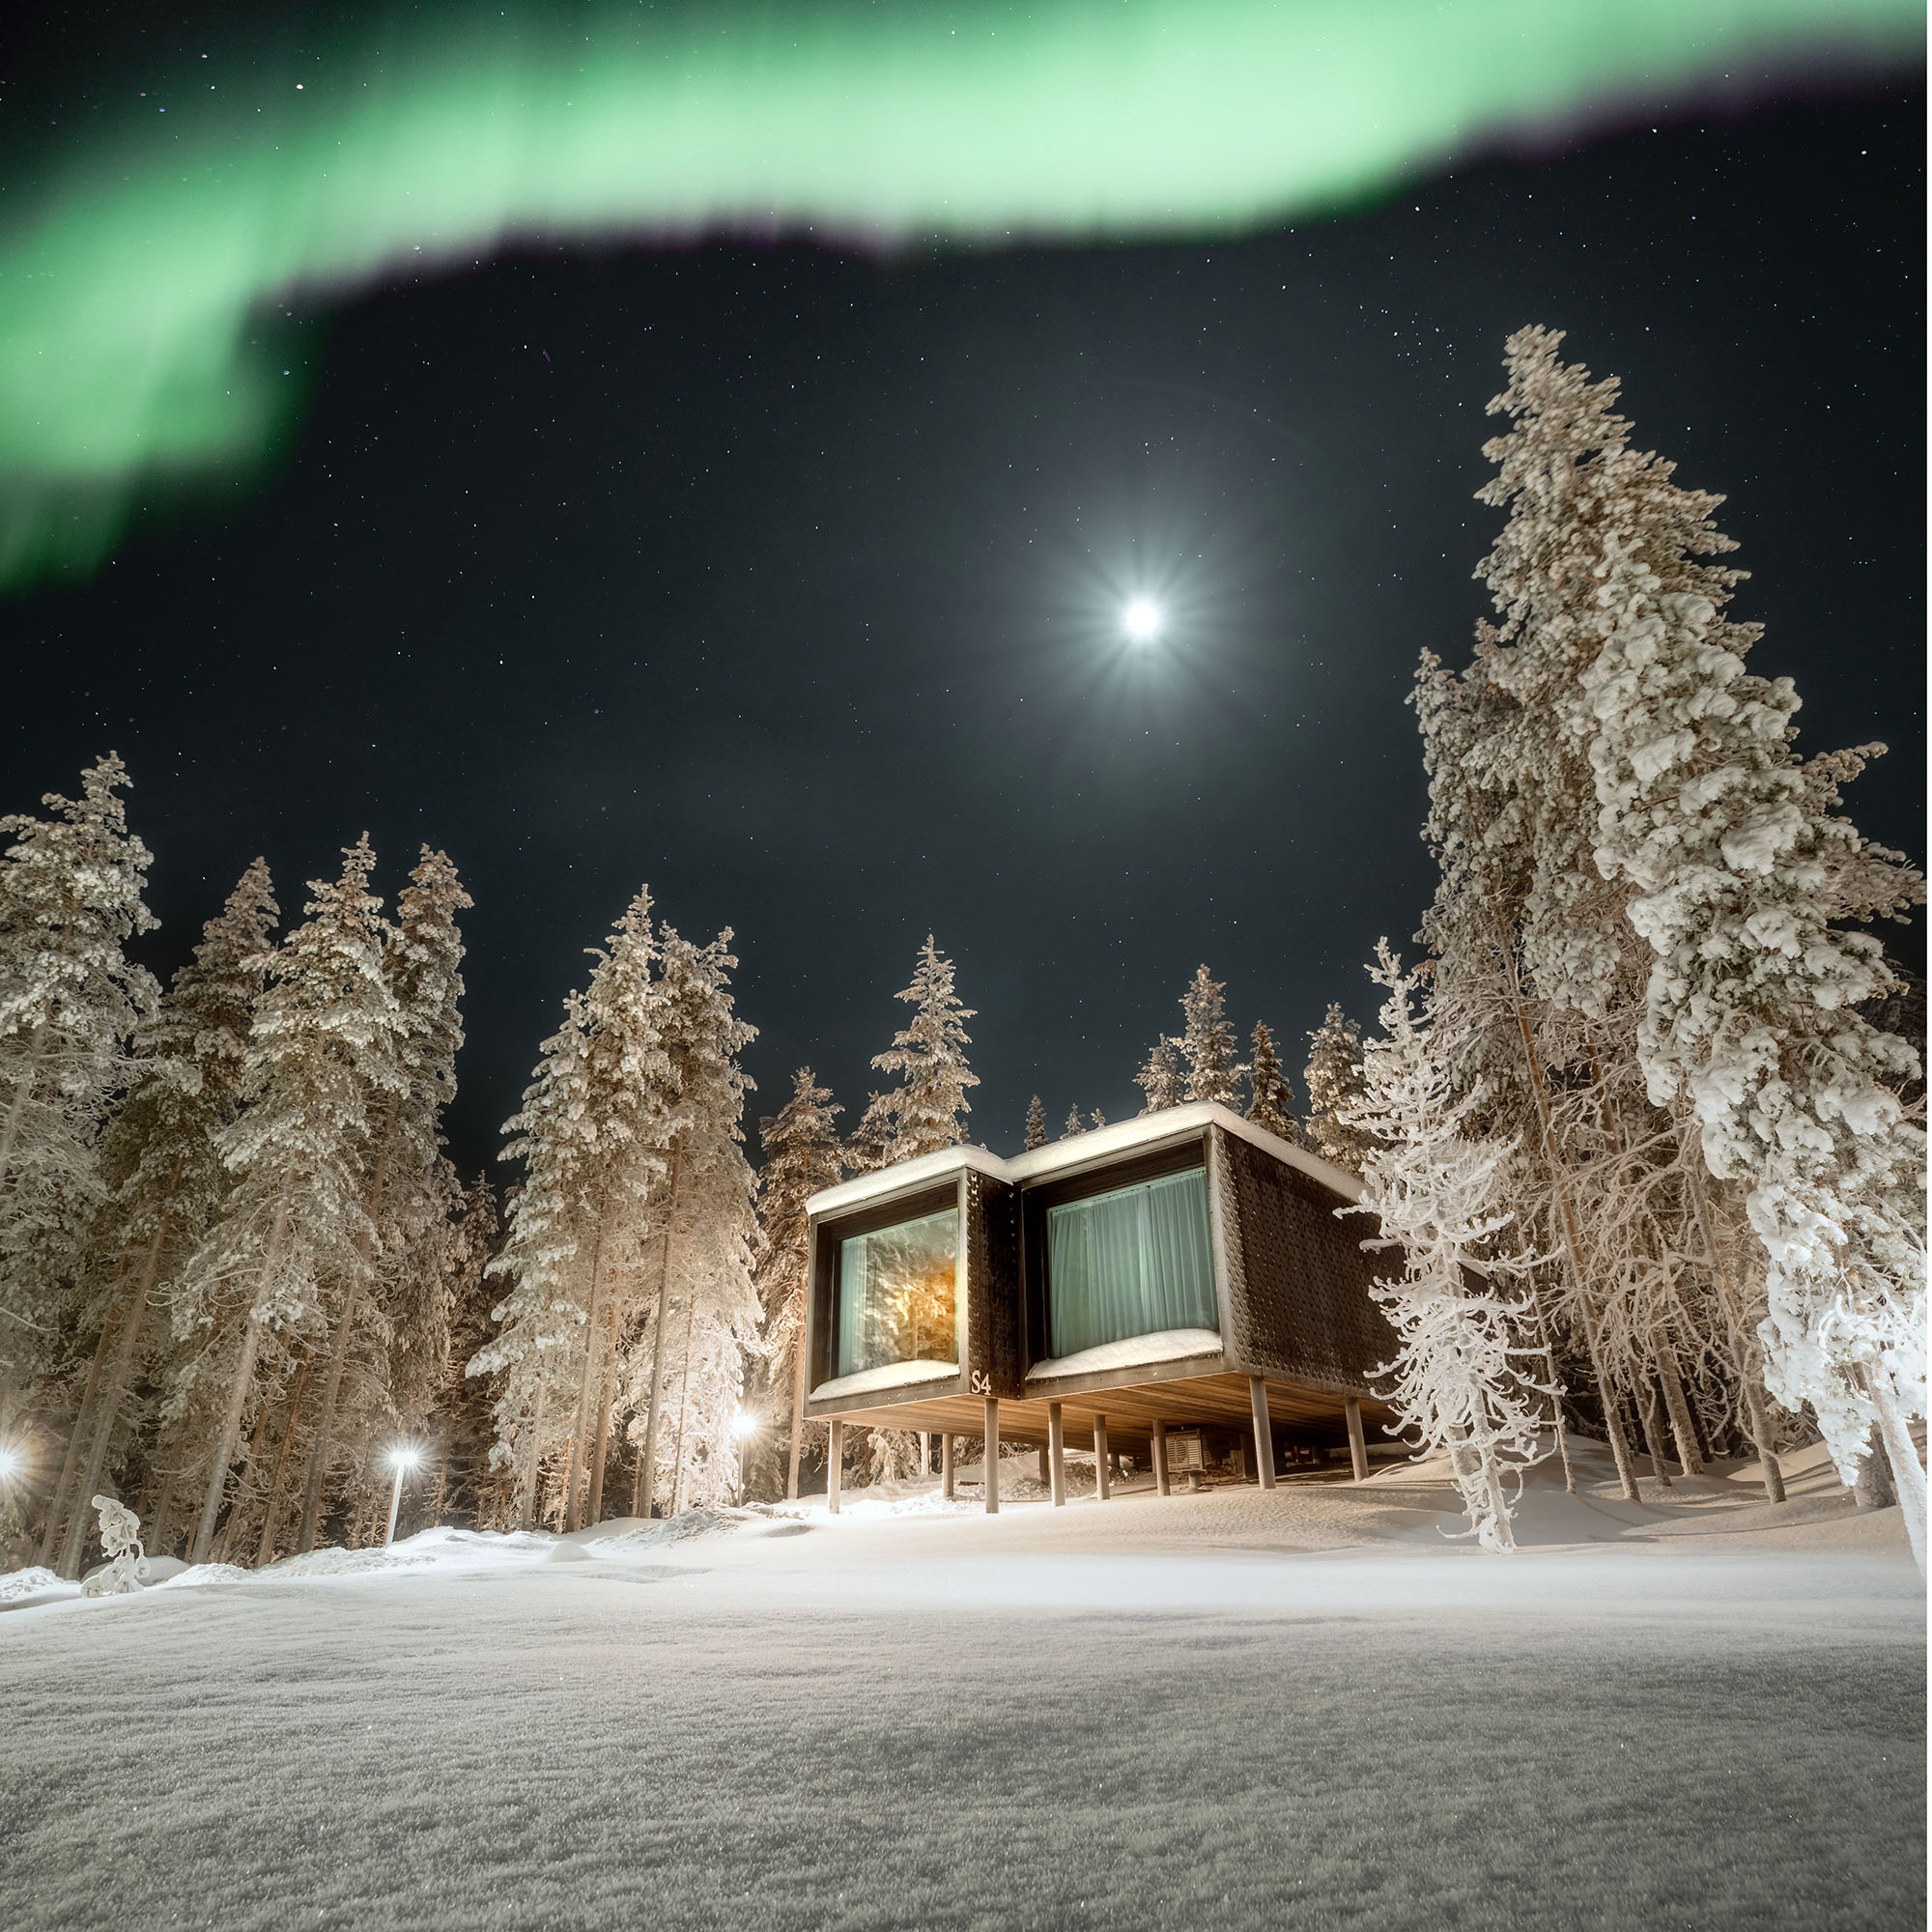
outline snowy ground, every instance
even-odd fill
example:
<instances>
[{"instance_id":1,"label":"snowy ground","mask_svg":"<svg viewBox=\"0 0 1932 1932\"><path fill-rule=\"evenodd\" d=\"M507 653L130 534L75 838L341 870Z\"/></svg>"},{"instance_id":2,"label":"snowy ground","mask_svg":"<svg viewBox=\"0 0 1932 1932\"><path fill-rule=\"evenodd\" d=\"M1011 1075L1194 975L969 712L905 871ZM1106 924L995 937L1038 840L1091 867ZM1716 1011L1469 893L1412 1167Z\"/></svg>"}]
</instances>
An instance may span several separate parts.
<instances>
[{"instance_id":1,"label":"snowy ground","mask_svg":"<svg viewBox=\"0 0 1932 1932\"><path fill-rule=\"evenodd\" d=\"M746 1512L550 1538L430 1531L384 1552L323 1552L260 1573L192 1570L134 1598L45 1601L0 1618L0 1921L17 1925L827 1927L1909 1926L1924 1923L1924 1599L1893 1511L1860 1518L1816 1469L1776 1513L1726 1475L1635 1508L1605 1495L1597 1464L1580 1497L1539 1487L1524 1505L1527 1549L1502 1560L1443 1540L1448 1499L1427 1470L1390 1469L1362 1487L1325 1482L1008 1507L995 1519L924 1493L850 1494L844 1516Z\"/></svg>"}]
</instances>

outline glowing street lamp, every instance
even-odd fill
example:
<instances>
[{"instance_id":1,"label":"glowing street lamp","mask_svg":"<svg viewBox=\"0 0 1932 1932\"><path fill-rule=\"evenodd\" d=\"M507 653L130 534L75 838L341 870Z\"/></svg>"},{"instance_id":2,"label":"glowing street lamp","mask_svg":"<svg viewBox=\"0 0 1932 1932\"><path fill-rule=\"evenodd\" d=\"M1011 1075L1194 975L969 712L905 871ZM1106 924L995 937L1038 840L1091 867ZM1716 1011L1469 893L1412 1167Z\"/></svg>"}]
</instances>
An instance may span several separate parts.
<instances>
[{"instance_id":1,"label":"glowing street lamp","mask_svg":"<svg viewBox=\"0 0 1932 1932\"><path fill-rule=\"evenodd\" d=\"M735 1413L731 1426L731 1432L738 1443L737 1495L742 1503L746 1485L745 1462L750 1439L758 1430L758 1423L754 1415L741 1408Z\"/></svg>"},{"instance_id":2,"label":"glowing street lamp","mask_svg":"<svg viewBox=\"0 0 1932 1932\"><path fill-rule=\"evenodd\" d=\"M25 1460L19 1450L9 1444L0 1444L0 1484L8 1484L17 1479L24 1470Z\"/></svg>"},{"instance_id":3,"label":"glowing street lamp","mask_svg":"<svg viewBox=\"0 0 1932 1932\"><path fill-rule=\"evenodd\" d=\"M1130 603L1125 611L1123 621L1128 636L1137 642L1148 642L1157 636L1161 625L1160 610L1150 600L1143 598Z\"/></svg>"},{"instance_id":4,"label":"glowing street lamp","mask_svg":"<svg viewBox=\"0 0 1932 1932\"><path fill-rule=\"evenodd\" d=\"M388 1459L394 1469L394 1484L384 1542L385 1548L392 1544L397 1519L404 1474L417 1467L421 1460L420 1451L412 1445L401 1445L390 1451Z\"/></svg>"}]
</instances>

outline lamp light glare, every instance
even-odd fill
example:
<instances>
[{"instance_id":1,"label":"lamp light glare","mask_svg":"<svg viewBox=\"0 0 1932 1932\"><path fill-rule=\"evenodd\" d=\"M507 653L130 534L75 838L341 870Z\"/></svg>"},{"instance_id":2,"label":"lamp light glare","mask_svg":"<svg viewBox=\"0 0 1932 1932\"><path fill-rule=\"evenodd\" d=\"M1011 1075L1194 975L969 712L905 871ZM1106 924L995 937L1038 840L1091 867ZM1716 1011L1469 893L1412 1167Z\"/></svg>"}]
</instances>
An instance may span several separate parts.
<instances>
[{"instance_id":1,"label":"lamp light glare","mask_svg":"<svg viewBox=\"0 0 1932 1932\"><path fill-rule=\"evenodd\" d=\"M12 1481L20 1474L23 1466L23 1458L17 1450L10 1446L0 1445L0 1482Z\"/></svg>"},{"instance_id":2,"label":"lamp light glare","mask_svg":"<svg viewBox=\"0 0 1932 1932\"><path fill-rule=\"evenodd\" d=\"M1126 610L1124 621L1127 634L1137 641L1148 641L1157 635L1160 625L1160 611L1150 600L1138 599L1131 603Z\"/></svg>"},{"instance_id":3,"label":"lamp light glare","mask_svg":"<svg viewBox=\"0 0 1932 1932\"><path fill-rule=\"evenodd\" d=\"M389 1460L392 1465L400 1471L409 1471L416 1467L421 1459L419 1451L412 1446L403 1445L391 1450Z\"/></svg>"}]
</instances>

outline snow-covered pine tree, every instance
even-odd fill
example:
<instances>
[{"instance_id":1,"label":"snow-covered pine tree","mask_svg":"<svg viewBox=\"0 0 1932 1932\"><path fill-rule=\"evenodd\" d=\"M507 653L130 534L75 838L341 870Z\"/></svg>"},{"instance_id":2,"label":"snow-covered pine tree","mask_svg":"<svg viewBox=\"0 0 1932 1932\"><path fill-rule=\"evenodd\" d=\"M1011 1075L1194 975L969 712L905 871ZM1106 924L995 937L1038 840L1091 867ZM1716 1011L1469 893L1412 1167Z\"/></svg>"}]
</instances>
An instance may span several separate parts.
<instances>
[{"instance_id":1,"label":"snow-covered pine tree","mask_svg":"<svg viewBox=\"0 0 1932 1932\"><path fill-rule=\"evenodd\" d=\"M1146 1098L1142 1111L1143 1116L1181 1104L1184 1097L1184 1074L1176 1041L1163 1036L1155 1042L1141 1069L1135 1076L1135 1084L1143 1089Z\"/></svg>"},{"instance_id":2,"label":"snow-covered pine tree","mask_svg":"<svg viewBox=\"0 0 1932 1932\"><path fill-rule=\"evenodd\" d=\"M106 1194L98 1157L101 1122L128 1078L130 1042L159 995L151 974L126 957L125 942L157 923L141 898L151 854L128 829L121 792L130 781L112 752L83 775L80 799L45 794L48 818L14 813L0 819L0 837L11 840L0 866L0 1410L11 1411L51 1367L50 1345L74 1312L69 1304L80 1245Z\"/></svg>"},{"instance_id":3,"label":"snow-covered pine tree","mask_svg":"<svg viewBox=\"0 0 1932 1932\"><path fill-rule=\"evenodd\" d=\"M955 993L953 962L938 952L930 933L920 953L911 984L896 996L916 1008L910 1026L896 1034L892 1047L872 1059L876 1070L899 1074L901 1085L891 1096L895 1125L889 1159L895 1161L917 1157L964 1141L966 1116L972 1111L965 1094L980 1082L969 1066L964 1049L971 1042L963 1024L976 1010L963 1008Z\"/></svg>"},{"instance_id":4,"label":"snow-covered pine tree","mask_svg":"<svg viewBox=\"0 0 1932 1932\"><path fill-rule=\"evenodd\" d=\"M128 1098L103 1136L102 1170L110 1189L90 1243L90 1272L97 1287L98 1329L89 1378L44 1533L43 1561L58 1561L62 1576L78 1576L91 1516L82 1502L103 1485L135 1364L163 1346L149 1319L151 1308L167 1304L173 1280L208 1234L228 1182L219 1139L238 1115L252 1014L273 949L272 930L279 916L266 861L258 858L244 873L139 1035Z\"/></svg>"},{"instance_id":5,"label":"snow-covered pine tree","mask_svg":"<svg viewBox=\"0 0 1932 1932\"><path fill-rule=\"evenodd\" d=\"M807 1204L812 1195L838 1182L843 1171L842 1151L834 1122L840 1110L808 1066L796 1071L792 1095L776 1117L761 1120L759 1131L764 1162L758 1177L759 1232L753 1279L762 1313L764 1351L761 1379L768 1429L786 1431L786 1497L797 1497L803 1429L804 1362L801 1350L810 1264Z\"/></svg>"},{"instance_id":6,"label":"snow-covered pine tree","mask_svg":"<svg viewBox=\"0 0 1932 1932\"><path fill-rule=\"evenodd\" d=\"M1293 1110L1293 1094L1287 1075L1281 1065L1271 1029L1265 1022L1257 1022L1252 1035L1252 1059L1248 1071L1250 1096L1246 1117L1257 1126L1292 1143L1297 1139L1297 1128Z\"/></svg>"},{"instance_id":7,"label":"snow-covered pine tree","mask_svg":"<svg viewBox=\"0 0 1932 1932\"><path fill-rule=\"evenodd\" d=\"M1097 1108L1093 1111L1091 1118L1092 1127L1096 1130L1103 1127L1107 1124L1107 1120L1102 1110Z\"/></svg>"},{"instance_id":8,"label":"snow-covered pine tree","mask_svg":"<svg viewBox=\"0 0 1932 1932\"><path fill-rule=\"evenodd\" d=\"M1376 1144L1366 1130L1350 1123L1365 1094L1362 1036L1358 1024L1332 1002L1321 1027L1309 1032L1310 1055L1303 1073L1309 1108L1305 1123L1307 1145L1320 1156L1350 1172L1360 1174Z\"/></svg>"},{"instance_id":9,"label":"snow-covered pine tree","mask_svg":"<svg viewBox=\"0 0 1932 1932\"><path fill-rule=\"evenodd\" d=\"M362 1206L371 1230L362 1266L334 1288L327 1359L321 1375L297 1548L310 1549L318 1530L345 1374L360 1351L359 1399L351 1404L358 1466L366 1468L374 1432L393 1415L388 1356L392 1348L438 1352L447 1340L411 1332L412 1315L431 1316L441 1272L440 1248L457 1183L440 1155L442 1111L455 1094L455 1058L463 1042L461 1018L463 944L456 917L472 905L448 856L425 846L397 903L397 923L386 932L383 967L402 1022L394 1037L394 1082L371 1102Z\"/></svg>"},{"instance_id":10,"label":"snow-covered pine tree","mask_svg":"<svg viewBox=\"0 0 1932 1932\"><path fill-rule=\"evenodd\" d=\"M1224 982L1213 981L1203 963L1180 1000L1186 1025L1178 1043L1185 1067L1184 1096L1189 1102L1211 1101L1233 1108L1236 1103L1236 1082L1247 1070L1236 1061L1234 1025L1226 1019L1223 998Z\"/></svg>"},{"instance_id":11,"label":"snow-covered pine tree","mask_svg":"<svg viewBox=\"0 0 1932 1932\"><path fill-rule=\"evenodd\" d=\"M743 1102L751 1085L738 1061L756 1030L735 1017L729 977L735 965L728 927L705 948L696 947L666 928L663 949L663 991L668 1009L665 1037L674 1078L676 1128L652 1206L655 1292L630 1366L634 1407L644 1407L635 1496L636 1514L651 1515L668 1475L672 1513L688 1500L727 1500L736 1467L729 1425L741 1398L747 1359L758 1350L759 1304L753 1278L756 1183L743 1150Z\"/></svg>"},{"instance_id":12,"label":"snow-covered pine tree","mask_svg":"<svg viewBox=\"0 0 1932 1932\"><path fill-rule=\"evenodd\" d=\"M1024 1149L1030 1151L1045 1146L1048 1139L1046 1122L1043 1106L1039 1095L1036 1094L1031 1097L1026 1115L1024 1126Z\"/></svg>"},{"instance_id":13,"label":"snow-covered pine tree","mask_svg":"<svg viewBox=\"0 0 1932 1932\"><path fill-rule=\"evenodd\" d=\"M1540 1459L1539 1407L1550 1394L1524 1366L1541 1351L1530 1297L1507 1291L1537 1260L1507 1236L1516 1217L1509 1204L1514 1145L1470 1131L1483 1095L1454 1089L1457 1023L1438 1012L1423 965L1406 972L1383 940L1370 976L1389 994L1380 1011L1383 1036L1365 1044L1361 1096L1345 1107L1343 1121L1369 1141L1360 1203L1337 1213L1374 1213L1381 1235L1362 1245L1400 1252L1404 1274L1378 1279L1372 1291L1399 1337L1396 1358L1374 1372L1392 1378L1388 1399L1422 1449L1446 1450L1475 1536L1485 1549L1513 1549L1511 1478Z\"/></svg>"},{"instance_id":14,"label":"snow-covered pine tree","mask_svg":"<svg viewBox=\"0 0 1932 1932\"><path fill-rule=\"evenodd\" d=\"M524 1162L525 1179L508 1207L508 1234L501 1250L486 1266L485 1277L503 1285L503 1297L491 1312L497 1332L469 1358L468 1378L492 1377L496 1441L489 1463L514 1490L512 1512L517 1527L528 1529L535 1519L543 1465L567 1448L571 1418L567 1368L583 1316L575 1294L582 1226L577 1212L588 1109L587 1021L581 992L567 995L563 1026L546 1041L521 1109L502 1129L510 1137L501 1157ZM554 1384L564 1392L559 1403L550 1401Z\"/></svg>"},{"instance_id":15,"label":"snow-covered pine tree","mask_svg":"<svg viewBox=\"0 0 1932 1932\"><path fill-rule=\"evenodd\" d=\"M1709 524L1718 499L1670 485L1668 466L1646 457L1618 466L1600 513L1603 647L1581 678L1575 710L1597 778L1596 866L1634 888L1627 915L1655 955L1636 1049L1656 1107L1687 1106L1712 1177L1745 1187L1748 1216L1769 1256L1764 1340L1771 1389L1790 1406L1810 1405L1845 1482L1854 1482L1875 1425L1886 1447L1921 1570L1925 1569L1925 1478L1906 1424L1926 1411L1925 1134L1894 1091L1921 1074L1917 1053L1856 1009L1895 984L1878 939L1839 923L1902 913L1924 899L1923 878L1839 815L1840 790L1879 746L1803 761L1793 748L1798 698L1789 679L1762 680L1744 668L1758 632L1725 616L1737 573L1689 567L1685 556L1730 547ZM1513 344L1515 388L1575 384L1584 375L1555 362L1556 337Z\"/></svg>"},{"instance_id":16,"label":"snow-covered pine tree","mask_svg":"<svg viewBox=\"0 0 1932 1932\"><path fill-rule=\"evenodd\" d=\"M1072 1138L1087 1130L1079 1109L1077 1106L1070 1107L1060 1137L1063 1141Z\"/></svg>"},{"instance_id":17,"label":"snow-covered pine tree","mask_svg":"<svg viewBox=\"0 0 1932 1932\"><path fill-rule=\"evenodd\" d=\"M890 1163L895 1133L895 1094L874 1092L869 1094L867 1107L845 1142L844 1164L855 1175L873 1172Z\"/></svg>"},{"instance_id":18,"label":"snow-covered pine tree","mask_svg":"<svg viewBox=\"0 0 1932 1932\"><path fill-rule=\"evenodd\" d=\"M313 881L304 919L276 954L255 1014L245 1054L242 1111L221 1136L223 1158L234 1179L219 1220L182 1274L173 1305L178 1335L199 1339L198 1366L223 1392L217 1426L207 1447L205 1494L192 1544L191 1561L207 1561L246 1412L257 1391L257 1363L265 1340L317 1336L323 1325L323 1286L362 1269L374 1240L362 1191L372 1103L379 1105L397 1089L396 1037L404 1022L384 970L381 903L366 888L376 859L366 837L345 851L343 870L334 881Z\"/></svg>"}]
</instances>

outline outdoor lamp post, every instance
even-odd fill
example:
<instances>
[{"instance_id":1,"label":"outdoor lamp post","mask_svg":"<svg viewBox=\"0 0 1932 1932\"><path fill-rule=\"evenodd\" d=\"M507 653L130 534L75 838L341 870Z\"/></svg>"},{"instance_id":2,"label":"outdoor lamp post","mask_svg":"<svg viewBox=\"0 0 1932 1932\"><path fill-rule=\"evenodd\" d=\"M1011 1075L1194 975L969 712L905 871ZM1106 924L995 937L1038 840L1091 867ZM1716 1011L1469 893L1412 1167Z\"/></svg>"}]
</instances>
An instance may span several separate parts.
<instances>
[{"instance_id":1,"label":"outdoor lamp post","mask_svg":"<svg viewBox=\"0 0 1932 1932\"><path fill-rule=\"evenodd\" d=\"M746 1458L750 1439L756 1433L758 1425L753 1415L740 1408L734 1416L731 1430L738 1442L737 1498L742 1504L746 1484Z\"/></svg>"},{"instance_id":2,"label":"outdoor lamp post","mask_svg":"<svg viewBox=\"0 0 1932 1932\"><path fill-rule=\"evenodd\" d=\"M394 1469L394 1482L384 1542L385 1548L392 1544L398 1514L402 1485L405 1473L415 1468L420 1461L420 1452L412 1446L405 1445L390 1451L389 1460Z\"/></svg>"}]
</instances>

